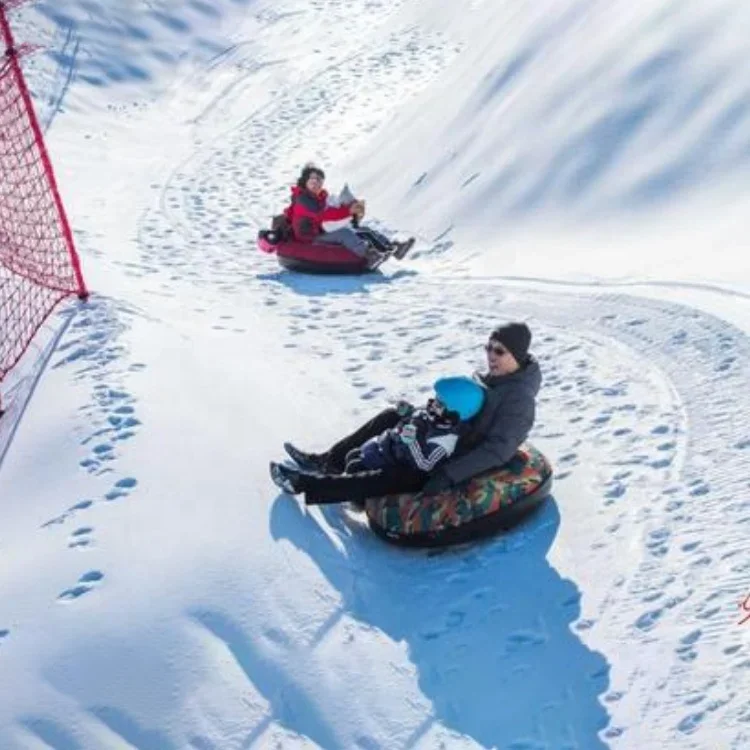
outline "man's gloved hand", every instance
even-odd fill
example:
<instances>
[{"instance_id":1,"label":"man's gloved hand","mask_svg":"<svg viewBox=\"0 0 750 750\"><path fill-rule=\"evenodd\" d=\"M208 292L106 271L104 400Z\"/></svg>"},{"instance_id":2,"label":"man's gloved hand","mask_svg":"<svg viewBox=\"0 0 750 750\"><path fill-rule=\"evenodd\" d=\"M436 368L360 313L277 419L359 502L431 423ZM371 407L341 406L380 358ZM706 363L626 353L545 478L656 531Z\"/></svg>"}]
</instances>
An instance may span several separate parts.
<instances>
[{"instance_id":1,"label":"man's gloved hand","mask_svg":"<svg viewBox=\"0 0 750 750\"><path fill-rule=\"evenodd\" d=\"M442 469L438 469L437 471L429 476L428 480L421 490L421 493L427 495L436 495L447 490L453 486L453 482L447 474Z\"/></svg>"},{"instance_id":2,"label":"man's gloved hand","mask_svg":"<svg viewBox=\"0 0 750 750\"><path fill-rule=\"evenodd\" d=\"M414 406L409 402L405 400L398 400L394 406L397 412L400 417L405 418L409 417L414 411Z\"/></svg>"}]
</instances>

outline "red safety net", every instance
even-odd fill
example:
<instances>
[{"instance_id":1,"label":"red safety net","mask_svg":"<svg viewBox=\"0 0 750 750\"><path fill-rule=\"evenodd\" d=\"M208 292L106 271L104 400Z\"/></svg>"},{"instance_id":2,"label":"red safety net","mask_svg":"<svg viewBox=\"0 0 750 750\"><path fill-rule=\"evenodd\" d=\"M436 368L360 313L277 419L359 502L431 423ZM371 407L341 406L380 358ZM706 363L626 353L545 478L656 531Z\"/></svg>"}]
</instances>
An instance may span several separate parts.
<instances>
[{"instance_id":1,"label":"red safety net","mask_svg":"<svg viewBox=\"0 0 750 750\"><path fill-rule=\"evenodd\" d=\"M39 329L57 304L71 293L85 299L87 293L71 232L60 197L43 137L19 61L21 51L15 45L5 10L19 3L0 0L0 382L20 359Z\"/></svg>"}]
</instances>

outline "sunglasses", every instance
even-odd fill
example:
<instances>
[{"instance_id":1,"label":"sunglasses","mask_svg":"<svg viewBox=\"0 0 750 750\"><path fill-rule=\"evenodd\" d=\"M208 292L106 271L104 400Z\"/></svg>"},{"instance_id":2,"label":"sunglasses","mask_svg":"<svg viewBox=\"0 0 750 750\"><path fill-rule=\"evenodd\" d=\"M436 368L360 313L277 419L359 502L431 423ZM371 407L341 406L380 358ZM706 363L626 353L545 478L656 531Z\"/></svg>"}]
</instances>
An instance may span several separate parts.
<instances>
[{"instance_id":1,"label":"sunglasses","mask_svg":"<svg viewBox=\"0 0 750 750\"><path fill-rule=\"evenodd\" d=\"M498 356L502 356L508 353L508 350L497 344L488 343L484 347L486 352L488 353L492 352Z\"/></svg>"}]
</instances>

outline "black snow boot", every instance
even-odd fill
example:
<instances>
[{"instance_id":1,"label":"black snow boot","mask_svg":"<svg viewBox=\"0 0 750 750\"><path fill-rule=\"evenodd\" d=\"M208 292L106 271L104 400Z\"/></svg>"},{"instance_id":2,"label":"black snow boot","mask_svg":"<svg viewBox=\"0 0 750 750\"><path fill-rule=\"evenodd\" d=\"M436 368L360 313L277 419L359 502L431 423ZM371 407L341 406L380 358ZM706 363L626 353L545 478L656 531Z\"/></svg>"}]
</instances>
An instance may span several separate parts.
<instances>
[{"instance_id":1,"label":"black snow boot","mask_svg":"<svg viewBox=\"0 0 750 750\"><path fill-rule=\"evenodd\" d=\"M326 460L325 456L305 452L299 449L289 442L285 442L283 446L287 453L297 465L302 470L306 472L327 473Z\"/></svg>"},{"instance_id":2,"label":"black snow boot","mask_svg":"<svg viewBox=\"0 0 750 750\"><path fill-rule=\"evenodd\" d=\"M398 260L402 260L413 246L415 242L415 238L411 238L402 242L393 242L393 256Z\"/></svg>"},{"instance_id":3,"label":"black snow boot","mask_svg":"<svg viewBox=\"0 0 750 750\"><path fill-rule=\"evenodd\" d=\"M297 494L302 491L301 484L301 476L299 471L291 467L273 462L271 462L269 466L271 477L273 481L281 490L290 494Z\"/></svg>"}]
</instances>

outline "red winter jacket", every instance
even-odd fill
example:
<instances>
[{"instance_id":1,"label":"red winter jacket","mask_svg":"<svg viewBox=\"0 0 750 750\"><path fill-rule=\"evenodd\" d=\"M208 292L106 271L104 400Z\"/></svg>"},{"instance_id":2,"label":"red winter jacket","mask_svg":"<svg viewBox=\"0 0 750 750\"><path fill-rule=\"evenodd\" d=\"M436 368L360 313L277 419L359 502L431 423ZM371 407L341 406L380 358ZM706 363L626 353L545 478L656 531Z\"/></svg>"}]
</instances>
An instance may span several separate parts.
<instances>
[{"instance_id":1,"label":"red winter jacket","mask_svg":"<svg viewBox=\"0 0 750 750\"><path fill-rule=\"evenodd\" d=\"M322 223L326 221L338 221L348 218L351 214L351 203L340 206L331 206L327 204L328 193L323 189L317 196L310 192L295 185L291 189L292 196L290 205L284 211L292 226L294 237L299 242L312 242L317 236L323 232Z\"/></svg>"}]
</instances>

